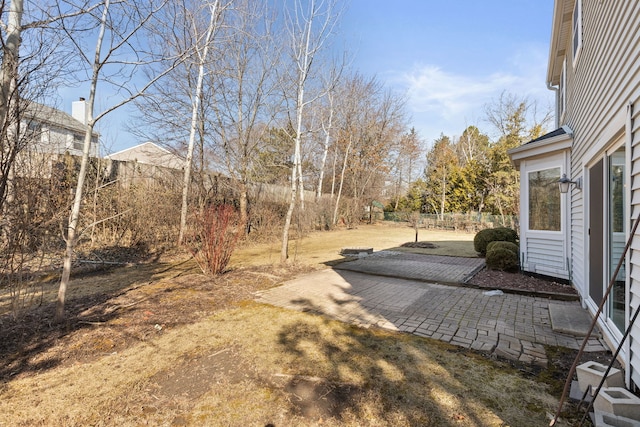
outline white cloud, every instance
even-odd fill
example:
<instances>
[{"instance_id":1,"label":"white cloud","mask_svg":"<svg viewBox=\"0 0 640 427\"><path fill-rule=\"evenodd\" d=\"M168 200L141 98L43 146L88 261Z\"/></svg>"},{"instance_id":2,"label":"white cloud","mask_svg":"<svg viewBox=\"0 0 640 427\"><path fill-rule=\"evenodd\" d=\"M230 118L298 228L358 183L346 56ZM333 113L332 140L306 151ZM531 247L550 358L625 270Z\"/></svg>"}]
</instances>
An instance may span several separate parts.
<instances>
[{"instance_id":1,"label":"white cloud","mask_svg":"<svg viewBox=\"0 0 640 427\"><path fill-rule=\"evenodd\" d=\"M425 139L431 141L443 133L450 136L459 135L467 125L476 125L486 132L491 132L484 120L483 107L498 98L502 92L508 92L520 97L526 97L532 101L537 101L540 109L552 105L553 93L546 89L545 79L546 75L546 56L540 47L525 46L521 51L516 52L502 63L495 65L502 70L485 75L475 74L472 66L468 67L469 73L455 73L438 66L429 64L417 66L408 71L397 73L390 81L407 93L409 110L413 116L413 123Z\"/></svg>"},{"instance_id":2,"label":"white cloud","mask_svg":"<svg viewBox=\"0 0 640 427\"><path fill-rule=\"evenodd\" d=\"M435 112L445 118L452 118L470 112L488 102L495 93L499 93L505 88L513 85L516 78L510 75L496 74L485 77L478 77L448 73L437 66L423 66L415 69L403 76L409 97L409 101L413 109L417 112Z\"/></svg>"}]
</instances>

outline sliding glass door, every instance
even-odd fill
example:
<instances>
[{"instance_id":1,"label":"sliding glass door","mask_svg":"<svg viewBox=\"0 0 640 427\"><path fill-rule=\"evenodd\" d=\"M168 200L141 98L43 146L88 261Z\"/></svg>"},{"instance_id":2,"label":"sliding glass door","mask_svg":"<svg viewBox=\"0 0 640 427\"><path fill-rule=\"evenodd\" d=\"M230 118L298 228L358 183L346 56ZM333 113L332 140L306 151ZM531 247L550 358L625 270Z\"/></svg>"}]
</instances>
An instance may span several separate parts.
<instances>
[{"instance_id":1,"label":"sliding glass door","mask_svg":"<svg viewBox=\"0 0 640 427\"><path fill-rule=\"evenodd\" d=\"M627 204L625 186L625 150L624 146L608 152L603 157L589 168L589 207L589 295L595 304L600 304L607 287L620 262L621 267L617 272L611 292L604 307L604 312L610 325L619 331L624 333L625 327L626 293L626 279L625 260L623 256L626 239L626 208Z\"/></svg>"},{"instance_id":2,"label":"sliding glass door","mask_svg":"<svg viewBox=\"0 0 640 427\"><path fill-rule=\"evenodd\" d=\"M624 146L608 156L608 189L607 193L608 217L607 225L608 231L608 279L612 277L619 263L621 263L621 267L617 273L608 303L608 317L622 333L625 329L626 285L626 274L623 254L626 241L625 236L625 208L626 204L625 197L625 155Z\"/></svg>"}]
</instances>

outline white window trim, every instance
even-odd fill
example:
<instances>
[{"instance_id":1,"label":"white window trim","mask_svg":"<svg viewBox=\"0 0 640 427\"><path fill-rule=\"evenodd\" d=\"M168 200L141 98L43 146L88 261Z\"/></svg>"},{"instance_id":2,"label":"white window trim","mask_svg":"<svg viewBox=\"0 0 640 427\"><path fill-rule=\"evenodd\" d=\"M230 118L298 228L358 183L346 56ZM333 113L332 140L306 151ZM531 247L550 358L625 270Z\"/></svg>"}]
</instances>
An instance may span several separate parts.
<instances>
[{"instance_id":1,"label":"white window trim","mask_svg":"<svg viewBox=\"0 0 640 427\"><path fill-rule=\"evenodd\" d=\"M583 38L582 23L582 0L576 0L572 20L572 52L573 66L575 67L581 51L582 47Z\"/></svg>"},{"instance_id":2,"label":"white window trim","mask_svg":"<svg viewBox=\"0 0 640 427\"><path fill-rule=\"evenodd\" d=\"M527 229L529 232L538 233L554 234L555 235L559 234L563 232L562 213L562 194L560 194L560 230L547 230L535 228L531 228L531 224L529 222L531 219L531 206L529 202L530 188L530 177L532 173L541 172L553 169L558 169L558 178L562 176L563 171L562 165L558 164L553 164L552 166L532 168L527 171ZM557 192L560 192L559 188Z\"/></svg>"},{"instance_id":3,"label":"white window trim","mask_svg":"<svg viewBox=\"0 0 640 427\"><path fill-rule=\"evenodd\" d=\"M520 224L522 227L522 231L531 236L557 236L567 232L565 229L567 228L566 221L568 215L565 197L560 197L560 231L546 230L533 230L529 228L529 173L549 169L560 168L560 176L567 172L564 165L566 161L564 154L555 154L544 158L528 161L525 166L520 168L522 180L526 179L527 185L521 186L520 199L521 206L527 206L526 210L521 210Z\"/></svg>"}]
</instances>

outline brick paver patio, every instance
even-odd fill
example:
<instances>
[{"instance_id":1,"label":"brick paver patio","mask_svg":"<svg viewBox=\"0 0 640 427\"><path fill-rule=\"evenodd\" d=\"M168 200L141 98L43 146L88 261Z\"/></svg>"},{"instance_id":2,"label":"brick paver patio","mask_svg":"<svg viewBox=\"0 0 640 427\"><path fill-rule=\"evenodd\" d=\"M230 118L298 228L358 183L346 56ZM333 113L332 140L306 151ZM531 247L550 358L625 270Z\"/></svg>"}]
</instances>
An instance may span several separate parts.
<instances>
[{"instance_id":1,"label":"brick paver patio","mask_svg":"<svg viewBox=\"0 0 640 427\"><path fill-rule=\"evenodd\" d=\"M440 340L459 346L478 350L521 362L546 365L545 344L578 349L582 343L583 338L555 332L552 328L549 313L549 304L580 305L574 301L558 301L545 298L503 293L495 295L489 292L467 287L444 285L362 273L357 271L326 269L287 282L281 286L257 293L257 301L294 310L309 311L329 316L335 319L367 327L374 326ZM585 351L600 351L606 349L598 337L589 339ZM409 257L406 270L410 274L417 274L418 269ZM447 269L454 270L457 266L447 266L440 264L440 270ZM393 268L401 268L402 261L398 258ZM371 266L383 265L378 258L378 263L372 262ZM372 257L366 262L375 261L376 257ZM449 283L454 275L448 275Z\"/></svg>"}]
</instances>

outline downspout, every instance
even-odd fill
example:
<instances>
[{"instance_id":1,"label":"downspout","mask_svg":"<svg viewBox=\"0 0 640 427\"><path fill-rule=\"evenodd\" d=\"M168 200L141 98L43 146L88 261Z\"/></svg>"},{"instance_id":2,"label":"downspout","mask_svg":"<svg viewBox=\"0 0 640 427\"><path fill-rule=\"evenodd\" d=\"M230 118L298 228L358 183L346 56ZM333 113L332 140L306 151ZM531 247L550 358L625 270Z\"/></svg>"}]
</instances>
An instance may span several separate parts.
<instances>
[{"instance_id":1,"label":"downspout","mask_svg":"<svg viewBox=\"0 0 640 427\"><path fill-rule=\"evenodd\" d=\"M558 107L559 99L558 101L559 91L559 86L552 86L551 81L547 81L546 84L548 90L550 90L554 91L555 99L554 113L555 119L555 128L557 129L560 127L560 123L558 113Z\"/></svg>"}]
</instances>

